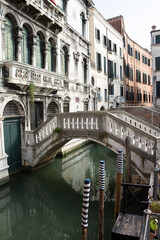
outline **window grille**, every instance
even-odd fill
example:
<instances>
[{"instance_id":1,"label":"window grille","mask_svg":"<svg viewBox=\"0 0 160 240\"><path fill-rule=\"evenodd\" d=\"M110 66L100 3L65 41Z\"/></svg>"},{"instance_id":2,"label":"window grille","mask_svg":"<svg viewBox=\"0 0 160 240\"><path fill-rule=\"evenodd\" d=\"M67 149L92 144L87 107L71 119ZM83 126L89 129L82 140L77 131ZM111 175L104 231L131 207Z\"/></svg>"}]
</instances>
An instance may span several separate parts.
<instances>
[{"instance_id":1,"label":"window grille","mask_svg":"<svg viewBox=\"0 0 160 240\"><path fill-rule=\"evenodd\" d=\"M12 116L23 116L24 114L24 113L21 106L18 104L12 101L8 103L5 107L3 114L3 116L7 117Z\"/></svg>"}]
</instances>

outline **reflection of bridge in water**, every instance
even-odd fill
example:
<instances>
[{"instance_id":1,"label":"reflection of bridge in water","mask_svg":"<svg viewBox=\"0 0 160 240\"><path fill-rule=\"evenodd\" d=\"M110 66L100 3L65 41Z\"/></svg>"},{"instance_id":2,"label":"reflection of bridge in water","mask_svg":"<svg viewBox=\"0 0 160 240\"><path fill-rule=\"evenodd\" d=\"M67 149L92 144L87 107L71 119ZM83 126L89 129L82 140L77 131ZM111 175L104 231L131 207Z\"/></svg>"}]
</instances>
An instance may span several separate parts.
<instances>
[{"instance_id":1,"label":"reflection of bridge in water","mask_svg":"<svg viewBox=\"0 0 160 240\"><path fill-rule=\"evenodd\" d=\"M98 197L99 173L99 159L105 159L106 163L106 191L105 195L107 199L107 203L105 207L107 221L111 223L111 218L113 214L114 202L113 204L115 189L115 180L116 154L102 146L93 143L93 144L83 147L83 150L79 150L68 156L62 160L57 159L50 165L31 174L20 174L12 176L10 184L6 185L0 189L0 220L3 219L3 228L0 226L0 240L8 240L21 238L33 240L37 239L41 240L48 239L54 239L58 240L65 239L78 239L76 235L81 236L80 219L81 215L82 197L81 193L83 188L84 180L88 175L91 179L93 189L91 191L92 198L90 204L91 209L94 211L94 214L90 212L93 217L95 222L92 229L90 225L91 230L96 236L93 238L91 234L91 239L97 239L96 233L97 235L98 211L98 205L96 205ZM87 165L89 169L85 172ZM25 238L23 237L25 233Z\"/></svg>"},{"instance_id":2,"label":"reflection of bridge in water","mask_svg":"<svg viewBox=\"0 0 160 240\"><path fill-rule=\"evenodd\" d=\"M86 138L106 146L116 152L121 148L126 156L127 151L129 151L132 162L140 171L142 173L150 173L153 169L156 156L160 155L160 129L153 125L152 112L151 110L145 109L149 112L151 121L145 121L132 115L132 114L125 111L123 109L116 109L103 112L86 112L64 113L60 113L56 115L51 119L44 123L37 129L31 132L26 132L26 146L23 146L23 159L28 166L35 166L41 161L51 159L65 143L74 138ZM53 130L60 127L60 134L54 134ZM138 110L142 108L138 108Z\"/></svg>"}]
</instances>

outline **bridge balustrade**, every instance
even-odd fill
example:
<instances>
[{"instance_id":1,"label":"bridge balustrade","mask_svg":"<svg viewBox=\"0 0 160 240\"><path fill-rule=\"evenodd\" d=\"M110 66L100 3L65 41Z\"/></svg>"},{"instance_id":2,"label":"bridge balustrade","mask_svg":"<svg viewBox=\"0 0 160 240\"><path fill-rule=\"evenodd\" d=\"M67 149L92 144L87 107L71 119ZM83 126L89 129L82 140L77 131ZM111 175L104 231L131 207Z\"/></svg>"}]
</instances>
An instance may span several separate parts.
<instances>
[{"instance_id":1,"label":"bridge balustrade","mask_svg":"<svg viewBox=\"0 0 160 240\"><path fill-rule=\"evenodd\" d=\"M48 120L36 129L32 131L26 131L26 145L29 146L33 146L41 142L51 135L52 135L54 130L57 126L57 116L56 116L52 117L52 118Z\"/></svg>"},{"instance_id":2,"label":"bridge balustrade","mask_svg":"<svg viewBox=\"0 0 160 240\"><path fill-rule=\"evenodd\" d=\"M117 150L121 145L124 149L126 146L126 137L129 136L130 140L130 150L140 156L153 162L155 158L155 146L160 152L160 139L158 136L160 131L153 126L148 124L143 128L144 122L140 120L136 121L133 115L131 120L130 118L125 119L125 115L122 117L109 111L105 111L103 112L83 112L63 113L59 113L54 116L50 119L45 122L34 131L26 131L25 134L26 143L26 147L31 147L36 151L32 154L38 158L38 156L45 153L48 145L50 149L55 145L57 150L64 144L68 141L73 138L87 138L100 143L104 145L109 146L115 150ZM61 131L57 138L53 131L58 127Z\"/></svg>"}]
</instances>

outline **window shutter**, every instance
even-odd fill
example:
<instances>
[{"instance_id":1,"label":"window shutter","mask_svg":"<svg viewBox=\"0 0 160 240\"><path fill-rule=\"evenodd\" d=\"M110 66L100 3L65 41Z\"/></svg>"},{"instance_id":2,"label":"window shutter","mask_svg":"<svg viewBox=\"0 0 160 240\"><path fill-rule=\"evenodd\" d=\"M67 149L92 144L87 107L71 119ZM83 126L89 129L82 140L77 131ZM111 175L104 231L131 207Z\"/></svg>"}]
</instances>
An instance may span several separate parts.
<instances>
[{"instance_id":1,"label":"window shutter","mask_svg":"<svg viewBox=\"0 0 160 240\"><path fill-rule=\"evenodd\" d=\"M11 20L7 17L6 19L5 30L5 59L8 61L15 60L15 40L14 35L13 24Z\"/></svg>"}]
</instances>

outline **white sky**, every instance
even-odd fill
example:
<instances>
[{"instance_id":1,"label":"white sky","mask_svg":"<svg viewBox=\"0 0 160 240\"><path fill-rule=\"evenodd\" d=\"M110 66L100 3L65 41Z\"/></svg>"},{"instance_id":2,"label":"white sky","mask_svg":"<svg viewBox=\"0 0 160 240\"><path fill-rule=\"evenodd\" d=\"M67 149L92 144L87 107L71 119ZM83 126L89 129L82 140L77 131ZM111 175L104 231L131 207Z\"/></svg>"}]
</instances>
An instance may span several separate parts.
<instances>
[{"instance_id":1,"label":"white sky","mask_svg":"<svg viewBox=\"0 0 160 240\"><path fill-rule=\"evenodd\" d=\"M125 25L125 29L128 34L130 38L136 42L144 48L146 48L150 51L150 34L151 28L153 25L157 26L157 29L160 29L160 0L93 0L94 4L97 9L106 19L121 15L123 16Z\"/></svg>"}]
</instances>

